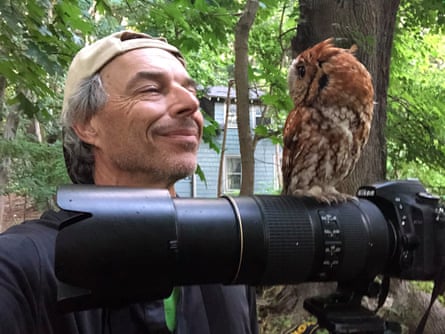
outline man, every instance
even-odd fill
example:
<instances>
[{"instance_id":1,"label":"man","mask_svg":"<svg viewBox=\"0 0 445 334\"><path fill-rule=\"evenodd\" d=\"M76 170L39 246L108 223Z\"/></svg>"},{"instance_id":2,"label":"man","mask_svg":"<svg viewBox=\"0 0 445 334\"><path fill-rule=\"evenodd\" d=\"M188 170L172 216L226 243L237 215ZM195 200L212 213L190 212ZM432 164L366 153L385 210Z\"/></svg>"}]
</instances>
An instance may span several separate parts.
<instances>
[{"instance_id":1,"label":"man","mask_svg":"<svg viewBox=\"0 0 445 334\"><path fill-rule=\"evenodd\" d=\"M197 152L202 133L203 119L200 113L194 82L187 73L184 60L179 51L162 39L156 39L144 34L125 31L108 36L81 50L71 63L66 82L62 118L64 133L64 151L68 172L74 183L168 189L171 195L175 196L174 183L195 171ZM54 274L54 249L58 225L73 213L47 211L39 220L27 222L13 227L0 236L0 333L173 333L213 334L218 333L257 333L254 293L244 286L193 286L180 288L176 299L154 301L129 305L121 308L105 308L63 314L57 307L57 280Z\"/></svg>"}]
</instances>

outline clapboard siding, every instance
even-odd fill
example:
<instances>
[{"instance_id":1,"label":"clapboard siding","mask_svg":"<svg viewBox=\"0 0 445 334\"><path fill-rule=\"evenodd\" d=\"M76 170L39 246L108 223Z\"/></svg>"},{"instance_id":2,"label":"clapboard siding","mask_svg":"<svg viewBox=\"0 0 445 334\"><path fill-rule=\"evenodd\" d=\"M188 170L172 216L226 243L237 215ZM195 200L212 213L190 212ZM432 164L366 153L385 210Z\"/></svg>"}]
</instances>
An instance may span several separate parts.
<instances>
[{"instance_id":1,"label":"clapboard siding","mask_svg":"<svg viewBox=\"0 0 445 334\"><path fill-rule=\"evenodd\" d=\"M176 185L176 191L180 196L213 197L217 197L217 189L220 155L212 149L209 148L207 144L203 143L200 147L198 154L198 162L205 175L206 182L201 181L197 175L193 176L194 180L191 178L179 181ZM254 189L255 193L261 194L277 192L278 184L278 173L277 158L281 153L281 149L276 147L269 139L264 139L258 142L255 153L255 182ZM229 129L226 142L226 156L240 156L239 149L237 129ZM221 144L222 135L216 140ZM195 187L195 193L193 193L193 187Z\"/></svg>"},{"instance_id":2,"label":"clapboard siding","mask_svg":"<svg viewBox=\"0 0 445 334\"><path fill-rule=\"evenodd\" d=\"M220 159L220 154L209 148L208 144L201 143L198 154L198 162L200 167L204 173L206 181L201 181L197 175L185 179L178 182L175 187L178 195L185 197L217 197L217 187ZM255 177L254 192L258 194L275 193L278 191L278 181L279 169L278 162L281 156L281 147L274 144L268 139L264 139L258 142L255 153ZM224 95L218 98L206 99L206 106L204 110L213 116L216 122L220 124L221 130L224 128L225 112ZM233 125L237 122L232 122L227 131L225 156L240 157L238 130ZM255 122L255 111L259 108L258 103L250 105L252 122ZM223 130L220 135L213 140L221 145L223 138ZM213 104L209 105L210 100Z\"/></svg>"}]
</instances>

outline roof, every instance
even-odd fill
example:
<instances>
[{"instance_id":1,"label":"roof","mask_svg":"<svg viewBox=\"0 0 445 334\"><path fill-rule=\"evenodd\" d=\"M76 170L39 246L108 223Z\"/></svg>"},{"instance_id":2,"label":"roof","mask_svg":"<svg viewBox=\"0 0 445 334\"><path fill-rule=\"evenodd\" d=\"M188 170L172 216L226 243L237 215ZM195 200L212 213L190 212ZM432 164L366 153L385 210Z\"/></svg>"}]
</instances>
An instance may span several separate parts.
<instances>
[{"instance_id":1,"label":"roof","mask_svg":"<svg viewBox=\"0 0 445 334\"><path fill-rule=\"evenodd\" d=\"M204 94L209 98L221 98L226 99L227 97L227 93L228 87L226 86L214 86L210 87L206 88L208 89L204 89ZM251 100L255 100L259 101L261 96L265 94L264 92L260 90L255 88L251 88L250 90L249 88L249 99ZM230 92L230 97L232 98L236 98L236 91L233 87Z\"/></svg>"}]
</instances>

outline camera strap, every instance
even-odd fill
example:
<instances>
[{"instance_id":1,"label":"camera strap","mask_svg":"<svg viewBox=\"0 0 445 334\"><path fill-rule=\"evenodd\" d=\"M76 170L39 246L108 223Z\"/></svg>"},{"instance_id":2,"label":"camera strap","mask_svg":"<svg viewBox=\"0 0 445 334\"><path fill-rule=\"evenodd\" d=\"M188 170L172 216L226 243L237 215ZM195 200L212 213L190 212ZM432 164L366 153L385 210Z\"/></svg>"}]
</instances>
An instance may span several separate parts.
<instances>
[{"instance_id":1,"label":"camera strap","mask_svg":"<svg viewBox=\"0 0 445 334\"><path fill-rule=\"evenodd\" d=\"M422 334L426 325L427 320L432 307L437 297L445 291L445 266L442 266L438 272L434 281L434 285L433 290L431 295L431 299L428 307L423 316L416 329L416 334Z\"/></svg>"}]
</instances>

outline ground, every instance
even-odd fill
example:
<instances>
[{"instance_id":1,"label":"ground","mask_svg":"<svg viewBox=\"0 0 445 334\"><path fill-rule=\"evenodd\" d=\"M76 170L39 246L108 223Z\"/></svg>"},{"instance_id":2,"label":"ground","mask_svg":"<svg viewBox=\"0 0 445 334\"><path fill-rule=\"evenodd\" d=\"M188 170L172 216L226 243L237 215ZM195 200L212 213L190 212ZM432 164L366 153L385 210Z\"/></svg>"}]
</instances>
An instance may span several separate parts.
<instances>
[{"instance_id":1,"label":"ground","mask_svg":"<svg viewBox=\"0 0 445 334\"><path fill-rule=\"evenodd\" d=\"M23 197L17 196L12 194L7 196L0 196L0 231L3 231L12 225L20 223L25 220L36 218L40 216L41 212L37 210L31 205L30 201Z\"/></svg>"}]
</instances>

